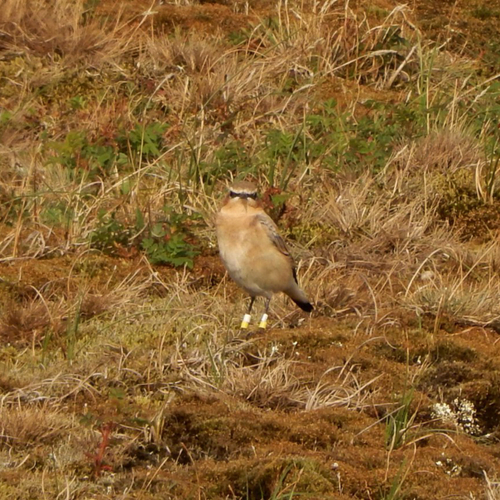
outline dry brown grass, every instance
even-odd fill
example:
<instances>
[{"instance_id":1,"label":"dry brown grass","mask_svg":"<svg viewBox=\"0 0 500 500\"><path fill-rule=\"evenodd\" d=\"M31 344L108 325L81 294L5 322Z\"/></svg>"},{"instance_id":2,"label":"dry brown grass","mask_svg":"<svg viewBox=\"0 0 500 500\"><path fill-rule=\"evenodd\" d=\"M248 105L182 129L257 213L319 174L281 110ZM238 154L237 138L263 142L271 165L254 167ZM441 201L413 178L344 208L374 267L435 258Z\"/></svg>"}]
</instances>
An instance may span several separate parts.
<instances>
[{"instance_id":1,"label":"dry brown grass","mask_svg":"<svg viewBox=\"0 0 500 500\"><path fill-rule=\"evenodd\" d=\"M127 23L122 20L120 13L104 27L100 19L94 18L90 8L86 8L84 0L72 3L62 0L51 2L43 0L18 2L9 0L5 0L2 4L2 10L0 16L0 28L3 34L1 50L16 54L26 51L36 56L44 56L49 55L54 58L62 58L65 64L74 64L82 58L91 59L93 65L98 66L106 61L111 62L123 53L124 42L128 45L127 28Z\"/></svg>"},{"instance_id":2,"label":"dry brown grass","mask_svg":"<svg viewBox=\"0 0 500 500\"><path fill-rule=\"evenodd\" d=\"M111 320L122 311L126 311L130 305L138 303L150 283L143 278L141 270L120 282L100 289L99 293L91 292L88 285L80 285L81 277L71 275L71 269L65 290L60 281L46 282L42 291L32 286L24 288L23 282L12 286L11 294L14 298L4 304L4 309L0 322L0 336L4 342L19 346L24 345L40 346L47 342L52 342L60 346L63 350L67 349L68 337L76 334L81 324L95 317L101 317L108 312ZM19 296L25 294L26 300L20 301Z\"/></svg>"},{"instance_id":3,"label":"dry brown grass","mask_svg":"<svg viewBox=\"0 0 500 500\"><path fill-rule=\"evenodd\" d=\"M7 406L3 405L0 411L0 444L2 448L6 447L17 450L28 447L41 446L50 445L68 433L70 429L74 427L73 417L67 414L60 408L51 408L47 405L43 404L39 406L28 407L19 405Z\"/></svg>"},{"instance_id":4,"label":"dry brown grass","mask_svg":"<svg viewBox=\"0 0 500 500\"><path fill-rule=\"evenodd\" d=\"M485 472L486 490L486 499L489 500L498 500L500 497L500 483L497 481L491 480Z\"/></svg>"},{"instance_id":5,"label":"dry brown grass","mask_svg":"<svg viewBox=\"0 0 500 500\"><path fill-rule=\"evenodd\" d=\"M83 3L71 8L61 0L47 9L42 1L30 10L24 3L16 10L10 2L4 13L4 23L13 29L34 23L32 16L46 16L38 25L58 34L55 38L41 34L32 42L38 46L37 38L44 38L53 45L69 43L63 52L76 60L84 53L92 54L92 65L108 56L114 63L102 70L110 81L105 87L101 99L90 99L85 109L71 112L76 118L67 125L87 132L89 138L112 137L118 124L131 128L138 110L146 105L155 107L154 119L163 120L168 112L171 127L166 134L169 148L153 163L140 158L127 177L118 174L119 167L115 166L114 175L75 179L66 168L46 159L57 154L57 150L27 147L25 132L12 131L2 162L10 173L4 182L4 191L20 203L22 212L28 212L37 223L35 237L31 227L23 232L23 220L4 241L2 254L6 257L20 254L38 256L73 247L86 240L94 227L100 210L117 211L126 221L137 207L144 212L159 213L165 196L171 196L185 177L191 182L203 184L207 175L198 165L216 163L221 139L228 134L244 143L247 157L257 155L270 127L280 130L301 127L316 89L333 75L343 75L347 69L351 78L360 82L386 82L408 65L414 64L415 52L407 61L407 47L397 46L396 38L411 40L419 35L404 8L395 8L378 24L372 25L368 18L334 2L328 2L300 11L284 3L278 11L279 21L275 28L263 19L253 29L246 32L246 42L231 47L219 32L214 35L178 33L172 37L145 34L138 26L146 26L147 12L140 16L132 34L120 15L104 24L89 10L87 23L76 22L82 17ZM64 234L56 234L38 215L52 209L57 200L60 206L72 207ZM104 47L92 49L92 37L85 37L89 44L78 42L78 32L85 29L98 29ZM68 88L76 87L70 98L86 89L93 93L90 79L80 82L69 76ZM61 142L67 132L54 121L47 124L49 135ZM126 184L135 207L128 207L125 215L119 191ZM67 76L48 72L46 85L58 87L64 83ZM123 79L135 82L137 92L131 95L123 92ZM186 203L197 208L206 203L203 196ZM67 112L55 103L49 103L55 116ZM307 168L319 172L322 168L320 157ZM5 200L4 216L18 209ZM27 95L30 91L29 84L13 77ZM67 30L56 30L50 25L56 22L69 26ZM15 114L21 122L28 102ZM137 60L133 68L128 62L131 52ZM86 170L85 161L79 161L76 168ZM378 50L384 44L395 44L394 48ZM289 173L285 172L279 182L284 184ZM201 213L206 214L206 207L201 206ZM277 171L284 167L278 162Z\"/></svg>"},{"instance_id":6,"label":"dry brown grass","mask_svg":"<svg viewBox=\"0 0 500 500\"><path fill-rule=\"evenodd\" d=\"M207 353L198 352L196 355L178 356L172 362L179 367L179 372L194 389L207 393L225 394L240 398L260 408L290 410L295 409L308 411L331 407L344 407L361 408L365 405L375 379L361 384L356 376L354 367L347 364L330 368L318 378L308 380L298 375L302 364L279 352L284 346L272 345L267 353L248 354L252 351L252 342L236 342L220 347L207 345Z\"/></svg>"},{"instance_id":7,"label":"dry brown grass","mask_svg":"<svg viewBox=\"0 0 500 500\"><path fill-rule=\"evenodd\" d=\"M340 310L349 308L348 299L352 310L380 316L380 308L387 312L390 307L409 307L415 311L448 316L463 324L490 325L496 328L499 312L494 302L500 283L494 272L499 248L496 240L476 249L460 240L460 233L443 219L458 193L465 193L464 212L470 204L482 204L480 183L485 180L475 176L476 168L485 160L472 136L458 132L442 132L427 137L418 144L400 151L381 175L366 174L354 180L340 178L325 185L321 193L316 193L303 219L320 228L317 235L318 242L324 239L330 241L328 250L317 251L311 262L313 273L307 280L320 283L336 281L337 287L316 287L316 302L325 305L337 303Z\"/></svg>"}]
</instances>

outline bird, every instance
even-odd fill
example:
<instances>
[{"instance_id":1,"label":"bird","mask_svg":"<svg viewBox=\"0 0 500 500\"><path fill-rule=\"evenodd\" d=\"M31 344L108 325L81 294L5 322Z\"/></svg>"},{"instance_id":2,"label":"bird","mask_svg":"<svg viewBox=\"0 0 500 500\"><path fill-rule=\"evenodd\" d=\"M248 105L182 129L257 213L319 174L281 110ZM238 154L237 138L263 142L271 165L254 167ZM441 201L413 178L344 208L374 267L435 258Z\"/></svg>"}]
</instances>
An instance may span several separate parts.
<instances>
[{"instance_id":1,"label":"bird","mask_svg":"<svg viewBox=\"0 0 500 500\"><path fill-rule=\"evenodd\" d=\"M258 195L257 185L248 181L237 181L231 185L216 218L216 231L220 257L231 278L251 296L248 310L242 320L241 329L248 328L251 318L251 313L256 297L261 296L265 298L265 311L259 324L259 328L266 329L270 302L275 293L284 292L304 311L311 312L314 308L304 291L299 287L294 262L274 222L265 211Z\"/></svg>"}]
</instances>

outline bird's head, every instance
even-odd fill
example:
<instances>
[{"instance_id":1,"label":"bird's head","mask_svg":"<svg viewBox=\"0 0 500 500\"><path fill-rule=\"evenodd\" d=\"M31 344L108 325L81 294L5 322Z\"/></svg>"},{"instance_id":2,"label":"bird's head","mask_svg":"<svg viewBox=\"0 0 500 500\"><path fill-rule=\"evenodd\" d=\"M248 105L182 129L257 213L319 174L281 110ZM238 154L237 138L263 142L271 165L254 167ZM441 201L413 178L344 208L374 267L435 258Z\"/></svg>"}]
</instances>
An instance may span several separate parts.
<instances>
[{"instance_id":1,"label":"bird's head","mask_svg":"<svg viewBox=\"0 0 500 500\"><path fill-rule=\"evenodd\" d=\"M231 204L244 203L244 205L252 206L253 207L258 205L257 197L258 193L257 187L254 183L246 181L238 181L229 186L229 191L226 202Z\"/></svg>"}]
</instances>

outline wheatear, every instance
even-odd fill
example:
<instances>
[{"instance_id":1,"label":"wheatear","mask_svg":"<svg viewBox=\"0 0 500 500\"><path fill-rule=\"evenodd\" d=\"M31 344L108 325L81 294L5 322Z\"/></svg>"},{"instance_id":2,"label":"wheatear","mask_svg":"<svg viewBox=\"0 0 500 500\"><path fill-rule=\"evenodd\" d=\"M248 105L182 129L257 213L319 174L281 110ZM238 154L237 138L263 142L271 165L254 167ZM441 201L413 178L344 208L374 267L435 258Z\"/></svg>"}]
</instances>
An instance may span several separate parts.
<instances>
[{"instance_id":1,"label":"wheatear","mask_svg":"<svg viewBox=\"0 0 500 500\"><path fill-rule=\"evenodd\" d=\"M294 262L283 240L278 233L278 228L264 210L261 203L257 198L257 188L252 182L240 181L231 186L216 220L217 238L221 258L231 278L251 296L249 308L242 321L241 328L247 328L251 319L250 315L256 296L266 297L265 312L259 325L260 328L266 328L270 301L274 293L284 292L304 311L311 312L313 308L306 295L298 286Z\"/></svg>"}]
</instances>

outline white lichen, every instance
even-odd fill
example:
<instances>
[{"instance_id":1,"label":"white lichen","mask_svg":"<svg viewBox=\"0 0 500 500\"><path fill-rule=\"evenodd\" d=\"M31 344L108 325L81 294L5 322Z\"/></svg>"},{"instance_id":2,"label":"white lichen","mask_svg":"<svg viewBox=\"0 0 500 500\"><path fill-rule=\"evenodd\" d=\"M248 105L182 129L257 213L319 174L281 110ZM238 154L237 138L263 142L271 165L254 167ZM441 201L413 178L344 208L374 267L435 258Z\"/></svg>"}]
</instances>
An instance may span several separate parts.
<instances>
[{"instance_id":1,"label":"white lichen","mask_svg":"<svg viewBox=\"0 0 500 500\"><path fill-rule=\"evenodd\" d=\"M440 468L448 475L452 477L455 477L460 475L462 471L462 467L458 464L453 461L452 459L445 457L444 453L441 455L442 459L435 462L436 466Z\"/></svg>"},{"instance_id":2,"label":"white lichen","mask_svg":"<svg viewBox=\"0 0 500 500\"><path fill-rule=\"evenodd\" d=\"M467 434L475 436L482 434L482 430L476 419L476 410L473 403L466 399L455 398L451 404L443 403L436 403L433 405L431 414L432 418L441 420L446 423L450 423L454 425L460 430Z\"/></svg>"}]
</instances>

